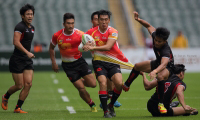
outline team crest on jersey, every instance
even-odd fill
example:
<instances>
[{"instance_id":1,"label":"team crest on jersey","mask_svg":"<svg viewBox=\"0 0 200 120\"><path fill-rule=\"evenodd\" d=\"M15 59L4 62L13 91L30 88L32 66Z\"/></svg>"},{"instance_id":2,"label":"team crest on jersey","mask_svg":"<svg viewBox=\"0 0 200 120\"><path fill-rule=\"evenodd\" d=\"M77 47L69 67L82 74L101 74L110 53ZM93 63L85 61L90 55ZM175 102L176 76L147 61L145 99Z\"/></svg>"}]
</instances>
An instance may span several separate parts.
<instances>
[{"instance_id":1,"label":"team crest on jersey","mask_svg":"<svg viewBox=\"0 0 200 120\"><path fill-rule=\"evenodd\" d=\"M113 36L117 37L118 34L116 33L112 33L112 37Z\"/></svg>"},{"instance_id":2,"label":"team crest on jersey","mask_svg":"<svg viewBox=\"0 0 200 120\"><path fill-rule=\"evenodd\" d=\"M63 40L58 40L58 43L59 45L62 44Z\"/></svg>"},{"instance_id":3,"label":"team crest on jersey","mask_svg":"<svg viewBox=\"0 0 200 120\"><path fill-rule=\"evenodd\" d=\"M99 41L100 40L99 36L94 36L94 40L97 41Z\"/></svg>"},{"instance_id":4,"label":"team crest on jersey","mask_svg":"<svg viewBox=\"0 0 200 120\"><path fill-rule=\"evenodd\" d=\"M167 92L167 91L171 84L171 82L166 82L165 84L164 93Z\"/></svg>"},{"instance_id":5,"label":"team crest on jersey","mask_svg":"<svg viewBox=\"0 0 200 120\"><path fill-rule=\"evenodd\" d=\"M34 33L34 29L30 30L33 32L31 33Z\"/></svg>"}]
</instances>

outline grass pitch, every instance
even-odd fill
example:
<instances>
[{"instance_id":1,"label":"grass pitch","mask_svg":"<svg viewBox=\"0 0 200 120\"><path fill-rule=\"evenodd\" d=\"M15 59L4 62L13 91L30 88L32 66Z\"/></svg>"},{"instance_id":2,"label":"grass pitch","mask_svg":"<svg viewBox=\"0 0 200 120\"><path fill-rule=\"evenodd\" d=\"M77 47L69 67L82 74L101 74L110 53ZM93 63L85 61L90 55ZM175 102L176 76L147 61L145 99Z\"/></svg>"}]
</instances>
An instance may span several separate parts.
<instances>
[{"instance_id":1,"label":"grass pitch","mask_svg":"<svg viewBox=\"0 0 200 120\"><path fill-rule=\"evenodd\" d=\"M17 114L13 113L16 104L18 99L19 92L17 92L10 97L7 112L0 108L0 120L62 120L99 120L103 119L103 112L99 106L100 102L98 94L99 89L98 82L96 88L87 88L87 91L90 93L91 97L96 104L98 109L98 113L91 113L90 108L79 96L78 92L71 83L66 76L64 72L55 73L53 72L34 72L34 76L33 83L31 90L27 98L22 107L24 111L28 111L28 114ZM151 95L155 92L155 89L146 92L143 86L141 75L134 82L131 87L129 92L122 92L122 93L118 100L122 105L120 108L115 108L116 113L117 117L110 119L123 120L128 120L132 119L139 120L156 120L160 119L165 120L189 120L187 119L195 120L200 120L200 115L193 116L163 117L159 118L153 117L151 115L146 108L146 104ZM185 98L185 102L192 107L196 108L200 111L200 87L199 89L200 81L200 73L186 73L184 81L187 86L185 93L184 91ZM0 95L5 94L9 87L15 83L12 79L11 73L7 72L0 72ZM76 112L72 114L66 109L66 106L72 106ZM67 96L70 102L64 102L61 96ZM123 74L124 81L126 80L129 74ZM58 90L59 88L63 89L64 93L59 93ZM56 85L54 82L55 79L59 81Z\"/></svg>"}]
</instances>

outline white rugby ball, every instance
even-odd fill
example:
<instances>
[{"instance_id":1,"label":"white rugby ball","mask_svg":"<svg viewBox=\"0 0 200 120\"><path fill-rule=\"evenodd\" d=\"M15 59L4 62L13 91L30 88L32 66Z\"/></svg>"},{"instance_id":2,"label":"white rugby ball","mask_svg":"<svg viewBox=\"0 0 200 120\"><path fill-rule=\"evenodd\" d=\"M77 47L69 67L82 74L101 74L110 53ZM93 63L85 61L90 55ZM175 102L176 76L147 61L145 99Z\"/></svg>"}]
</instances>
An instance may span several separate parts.
<instances>
[{"instance_id":1,"label":"white rugby ball","mask_svg":"<svg viewBox=\"0 0 200 120\"><path fill-rule=\"evenodd\" d=\"M94 41L92 42L96 43L95 42L92 36L91 36L87 34L83 34L82 37L82 42L84 46L87 42L91 41L90 42Z\"/></svg>"}]
</instances>

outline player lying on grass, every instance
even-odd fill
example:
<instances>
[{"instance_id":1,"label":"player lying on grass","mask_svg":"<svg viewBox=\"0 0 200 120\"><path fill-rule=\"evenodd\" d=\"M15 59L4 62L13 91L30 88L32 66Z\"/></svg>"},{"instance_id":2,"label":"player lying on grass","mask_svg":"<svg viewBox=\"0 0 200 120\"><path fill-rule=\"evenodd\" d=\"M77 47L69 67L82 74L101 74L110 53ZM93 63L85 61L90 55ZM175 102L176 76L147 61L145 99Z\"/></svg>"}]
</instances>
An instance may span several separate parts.
<instances>
[{"instance_id":1,"label":"player lying on grass","mask_svg":"<svg viewBox=\"0 0 200 120\"><path fill-rule=\"evenodd\" d=\"M167 29L162 27L156 28L156 29L152 26L146 21L139 18L139 14L136 12L134 12L134 17L136 21L137 21L147 29L151 35L153 40L153 49L156 56L156 60L149 61L151 60L140 62L141 63L136 63L129 76L127 80L122 87L124 91L128 91L131 84L137 77L139 75L140 71L149 73L150 78L153 79L156 77L158 81L158 85L159 101L159 109L160 113L167 113L167 111L163 104L164 86L165 80L166 80L173 74L174 64L174 60L172 52L170 47L168 44L167 40L170 34L170 33ZM157 78L156 76L157 74Z\"/></svg>"},{"instance_id":2,"label":"player lying on grass","mask_svg":"<svg viewBox=\"0 0 200 120\"><path fill-rule=\"evenodd\" d=\"M158 109L158 105L159 101L157 88L158 82L156 79L149 81L148 80L146 77L145 73L141 72L141 74L143 77L144 88L148 91L155 87L156 87L156 91L151 97L148 101L147 106L148 111L153 115L151 116L169 116L188 115L194 115L198 114L198 111L194 108L190 107L190 106L185 104L184 98L184 94L183 93L186 89L186 85L183 81L184 77L185 67L183 64L177 64L176 66L175 64L175 69L174 74L173 74L165 81L164 98L163 102L166 109L167 109L167 113L165 114L161 114ZM181 107L170 107L170 104L172 100L176 98L177 97L181 105Z\"/></svg>"}]
</instances>

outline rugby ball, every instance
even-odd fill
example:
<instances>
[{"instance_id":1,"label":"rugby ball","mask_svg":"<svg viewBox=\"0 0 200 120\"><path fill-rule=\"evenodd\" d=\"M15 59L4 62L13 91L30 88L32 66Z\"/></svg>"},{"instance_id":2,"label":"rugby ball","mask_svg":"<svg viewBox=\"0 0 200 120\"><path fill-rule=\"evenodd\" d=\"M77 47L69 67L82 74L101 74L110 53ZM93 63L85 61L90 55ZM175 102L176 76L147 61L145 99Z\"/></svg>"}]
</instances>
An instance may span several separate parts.
<instances>
[{"instance_id":1,"label":"rugby ball","mask_svg":"<svg viewBox=\"0 0 200 120\"><path fill-rule=\"evenodd\" d=\"M87 42L91 41L90 42L94 41L92 42L96 43L95 42L92 36L91 36L87 34L83 34L82 37L82 42L84 46Z\"/></svg>"}]
</instances>

